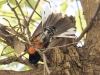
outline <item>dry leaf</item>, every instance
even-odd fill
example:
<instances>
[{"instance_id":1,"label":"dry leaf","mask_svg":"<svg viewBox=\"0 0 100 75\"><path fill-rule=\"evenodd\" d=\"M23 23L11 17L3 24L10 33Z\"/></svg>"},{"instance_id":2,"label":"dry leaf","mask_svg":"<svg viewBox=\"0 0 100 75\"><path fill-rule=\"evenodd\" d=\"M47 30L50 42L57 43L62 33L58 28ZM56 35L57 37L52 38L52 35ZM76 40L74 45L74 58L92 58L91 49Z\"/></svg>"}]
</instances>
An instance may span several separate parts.
<instances>
[{"instance_id":1,"label":"dry leaf","mask_svg":"<svg viewBox=\"0 0 100 75\"><path fill-rule=\"evenodd\" d=\"M22 53L25 49L25 44L23 43L18 40L14 40L14 49L16 53Z\"/></svg>"}]
</instances>

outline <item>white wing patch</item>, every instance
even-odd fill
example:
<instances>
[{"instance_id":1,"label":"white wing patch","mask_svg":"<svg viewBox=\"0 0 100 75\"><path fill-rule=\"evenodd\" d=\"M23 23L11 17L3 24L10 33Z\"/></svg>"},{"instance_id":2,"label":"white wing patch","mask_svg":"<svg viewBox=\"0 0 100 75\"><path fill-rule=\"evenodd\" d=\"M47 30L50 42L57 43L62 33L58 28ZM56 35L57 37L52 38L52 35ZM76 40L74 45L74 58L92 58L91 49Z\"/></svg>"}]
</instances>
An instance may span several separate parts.
<instances>
[{"instance_id":1,"label":"white wing patch","mask_svg":"<svg viewBox=\"0 0 100 75\"><path fill-rule=\"evenodd\" d=\"M52 37L62 37L71 38L75 38L74 34L76 33L75 28L71 28L69 29L65 32L58 35Z\"/></svg>"}]
</instances>

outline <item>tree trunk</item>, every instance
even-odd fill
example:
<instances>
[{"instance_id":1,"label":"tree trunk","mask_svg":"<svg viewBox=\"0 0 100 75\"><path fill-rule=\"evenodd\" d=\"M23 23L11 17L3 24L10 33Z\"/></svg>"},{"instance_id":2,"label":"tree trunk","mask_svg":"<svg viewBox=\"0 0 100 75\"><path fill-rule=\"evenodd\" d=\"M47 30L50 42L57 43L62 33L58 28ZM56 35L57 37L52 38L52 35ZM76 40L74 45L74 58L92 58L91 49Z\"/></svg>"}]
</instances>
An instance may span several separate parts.
<instances>
[{"instance_id":1,"label":"tree trunk","mask_svg":"<svg viewBox=\"0 0 100 75\"><path fill-rule=\"evenodd\" d=\"M99 12L96 16L96 18L93 22L93 24L92 28L88 31L85 43L85 45L83 53L84 53L83 59L82 63L83 61L83 75L100 75L100 36L99 38L100 34L100 21L99 23L100 19L100 15L99 17L100 13ZM96 10L98 4L98 0L81 0L81 1L83 8L84 13L87 23L88 24Z\"/></svg>"}]
</instances>

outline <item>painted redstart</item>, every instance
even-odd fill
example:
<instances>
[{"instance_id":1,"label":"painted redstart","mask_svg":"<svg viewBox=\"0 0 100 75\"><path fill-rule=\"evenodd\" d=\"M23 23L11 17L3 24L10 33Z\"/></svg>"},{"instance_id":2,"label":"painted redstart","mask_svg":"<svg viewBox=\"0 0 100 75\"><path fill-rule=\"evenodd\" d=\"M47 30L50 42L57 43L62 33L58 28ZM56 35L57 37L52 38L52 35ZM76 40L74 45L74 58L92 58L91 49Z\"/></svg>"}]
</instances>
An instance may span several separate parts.
<instances>
[{"instance_id":1,"label":"painted redstart","mask_svg":"<svg viewBox=\"0 0 100 75\"><path fill-rule=\"evenodd\" d=\"M33 41L31 41L35 48L33 48L31 45L29 48L29 59L30 63L34 64L38 64L37 63L40 59L41 57L39 53L35 49L36 48L42 50L40 49L47 48L50 44L50 46L54 46L57 42L56 40L56 42L50 39L53 37L56 37L63 38L61 37L66 38L73 38L75 33L75 27L73 23L72 23L67 15L62 16L62 13L58 13L57 11L53 11L52 13L50 10L52 10L51 9L47 7L46 9L45 13L43 12L42 12L44 16L41 17L43 17L42 20L42 21L37 28L34 33L32 37L33 37L32 40ZM48 14L46 11L48 11L49 9L50 12Z\"/></svg>"}]
</instances>

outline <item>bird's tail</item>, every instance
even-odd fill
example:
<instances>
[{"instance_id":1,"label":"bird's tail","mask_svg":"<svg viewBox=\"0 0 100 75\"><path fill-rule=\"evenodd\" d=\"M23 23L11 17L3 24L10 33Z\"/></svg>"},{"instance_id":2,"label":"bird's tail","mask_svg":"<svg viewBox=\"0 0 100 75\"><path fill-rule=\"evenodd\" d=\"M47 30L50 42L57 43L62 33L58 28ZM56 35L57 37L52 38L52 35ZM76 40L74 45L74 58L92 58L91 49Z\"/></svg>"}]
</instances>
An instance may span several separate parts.
<instances>
[{"instance_id":1,"label":"bird's tail","mask_svg":"<svg viewBox=\"0 0 100 75\"><path fill-rule=\"evenodd\" d=\"M42 16L43 18L42 18L42 26L44 30L44 28L47 28L47 27L55 27L55 31L53 37L67 37L67 38L74 38L74 34L75 34L75 25L70 21L69 17L67 15L62 15L62 13L60 13L54 10L54 11L52 11L52 13L51 13L51 8L50 7L46 7L45 11L43 12L42 10L42 13L44 13L43 16ZM46 13L50 12L49 14ZM46 9L48 9L48 11ZM45 12L45 13L44 12Z\"/></svg>"}]
</instances>

